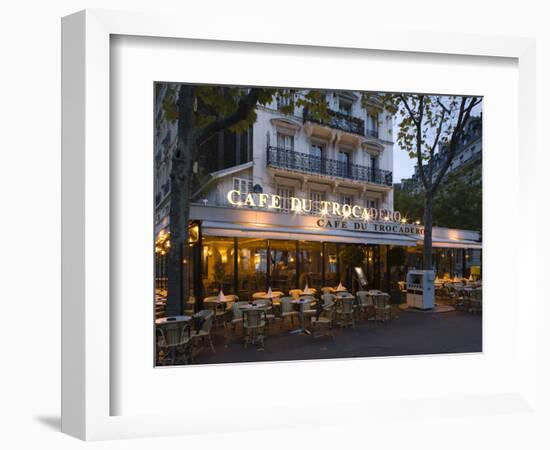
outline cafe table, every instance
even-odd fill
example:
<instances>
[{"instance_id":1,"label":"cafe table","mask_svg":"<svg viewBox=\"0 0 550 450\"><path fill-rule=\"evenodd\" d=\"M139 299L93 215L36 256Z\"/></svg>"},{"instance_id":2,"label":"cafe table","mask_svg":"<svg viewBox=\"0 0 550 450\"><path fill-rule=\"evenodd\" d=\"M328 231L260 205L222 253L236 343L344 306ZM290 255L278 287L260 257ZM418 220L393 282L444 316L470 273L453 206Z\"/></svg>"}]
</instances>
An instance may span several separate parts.
<instances>
[{"instance_id":1,"label":"cafe table","mask_svg":"<svg viewBox=\"0 0 550 450\"><path fill-rule=\"evenodd\" d=\"M311 332L305 328L305 322L304 313L305 305L309 304L313 300L310 298L305 298L293 299L290 303L299 305L299 310L300 328L295 329L289 332L292 334L311 334Z\"/></svg>"},{"instance_id":2,"label":"cafe table","mask_svg":"<svg viewBox=\"0 0 550 450\"><path fill-rule=\"evenodd\" d=\"M160 318L156 319L155 322L156 325L162 325L168 323L187 322L191 320L192 320L192 316L184 315L178 315L176 316L172 316Z\"/></svg>"}]
</instances>

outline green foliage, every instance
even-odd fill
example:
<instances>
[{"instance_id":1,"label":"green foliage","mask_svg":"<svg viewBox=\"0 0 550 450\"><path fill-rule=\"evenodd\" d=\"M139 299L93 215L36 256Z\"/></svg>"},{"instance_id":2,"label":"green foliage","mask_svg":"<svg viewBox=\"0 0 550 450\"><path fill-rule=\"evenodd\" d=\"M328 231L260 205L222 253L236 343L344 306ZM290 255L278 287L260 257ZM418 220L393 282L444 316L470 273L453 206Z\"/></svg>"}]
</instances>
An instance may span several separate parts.
<instances>
[{"instance_id":1,"label":"green foliage","mask_svg":"<svg viewBox=\"0 0 550 450\"><path fill-rule=\"evenodd\" d=\"M196 85L194 89L196 101L196 124L198 128L204 128L219 119L230 116L237 111L241 99L248 93L249 89L244 87L234 86ZM293 114L296 107L303 107L308 108L310 115L321 120L328 120L328 109L324 91L314 90L299 90L275 88L253 88L259 92L257 105L268 105L276 97L283 99L281 111L286 114ZM168 95L164 98L162 106L167 120L172 122L178 120L177 97L178 85L174 84L169 87ZM247 113L246 118L231 126L227 129L234 132L242 132L249 128L256 120L257 116L255 109L251 108Z\"/></svg>"},{"instance_id":2,"label":"green foliage","mask_svg":"<svg viewBox=\"0 0 550 450\"><path fill-rule=\"evenodd\" d=\"M482 225L482 198L481 165L474 168L467 167L457 173L449 174L448 178L438 191L434 198L433 211L434 225L453 228L468 229L481 231Z\"/></svg>"},{"instance_id":3,"label":"green foliage","mask_svg":"<svg viewBox=\"0 0 550 450\"><path fill-rule=\"evenodd\" d=\"M222 283L225 276L226 269L225 268L225 264L224 264L220 261L219 261L214 265L214 270L213 277L217 285Z\"/></svg>"},{"instance_id":4,"label":"green foliage","mask_svg":"<svg viewBox=\"0 0 550 450\"><path fill-rule=\"evenodd\" d=\"M402 216L407 219L408 222L418 220L422 221L424 208L424 198L423 194L416 194L401 190L402 189L394 189L394 209L401 212Z\"/></svg>"},{"instance_id":5,"label":"green foliage","mask_svg":"<svg viewBox=\"0 0 550 450\"><path fill-rule=\"evenodd\" d=\"M432 209L433 222L435 226L482 231L482 198L481 165L477 165L469 165L458 171L450 173L443 181L434 197ZM400 211L408 220L422 220L424 212L424 201L425 197L423 192L415 193L406 192L399 189L394 189L394 208Z\"/></svg>"}]
</instances>

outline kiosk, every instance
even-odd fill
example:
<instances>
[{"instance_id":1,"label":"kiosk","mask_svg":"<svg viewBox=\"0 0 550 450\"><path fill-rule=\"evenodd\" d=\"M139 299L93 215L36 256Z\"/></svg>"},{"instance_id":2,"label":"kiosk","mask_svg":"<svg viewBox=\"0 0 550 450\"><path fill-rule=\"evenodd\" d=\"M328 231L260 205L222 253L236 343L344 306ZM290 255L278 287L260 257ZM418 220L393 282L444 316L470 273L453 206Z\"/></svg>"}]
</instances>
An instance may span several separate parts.
<instances>
[{"instance_id":1,"label":"kiosk","mask_svg":"<svg viewBox=\"0 0 550 450\"><path fill-rule=\"evenodd\" d=\"M435 275L434 271L430 270L414 270L407 273L407 306L420 309L431 309L434 307L435 293L435 289L434 285Z\"/></svg>"}]
</instances>

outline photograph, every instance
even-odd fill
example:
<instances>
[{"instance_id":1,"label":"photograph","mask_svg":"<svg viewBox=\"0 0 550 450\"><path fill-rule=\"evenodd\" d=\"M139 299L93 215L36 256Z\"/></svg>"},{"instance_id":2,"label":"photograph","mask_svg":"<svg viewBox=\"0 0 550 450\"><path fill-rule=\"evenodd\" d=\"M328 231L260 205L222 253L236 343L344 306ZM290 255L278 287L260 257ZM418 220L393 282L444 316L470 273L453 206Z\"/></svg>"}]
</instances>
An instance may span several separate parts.
<instances>
[{"instance_id":1,"label":"photograph","mask_svg":"<svg viewBox=\"0 0 550 450\"><path fill-rule=\"evenodd\" d=\"M482 97L428 94L190 84L171 82L154 83L154 228L155 280L154 306L156 366L482 352Z\"/></svg>"}]
</instances>

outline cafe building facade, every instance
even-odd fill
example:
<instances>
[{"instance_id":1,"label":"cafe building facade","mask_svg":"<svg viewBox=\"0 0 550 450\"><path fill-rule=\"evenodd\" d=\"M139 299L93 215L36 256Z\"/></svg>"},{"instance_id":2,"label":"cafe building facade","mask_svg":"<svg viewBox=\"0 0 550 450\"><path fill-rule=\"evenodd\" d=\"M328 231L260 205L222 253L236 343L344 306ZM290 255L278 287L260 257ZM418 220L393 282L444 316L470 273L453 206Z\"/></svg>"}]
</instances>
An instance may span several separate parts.
<instances>
[{"instance_id":1,"label":"cafe building facade","mask_svg":"<svg viewBox=\"0 0 550 450\"><path fill-rule=\"evenodd\" d=\"M416 218L406 217L393 209L393 117L374 100L365 105L358 92L327 92L329 119L322 122L312 119L306 110L297 107L292 115L282 113L278 102L257 109L257 120L248 131L238 134L222 134L205 154L209 157L199 164L203 174L193 195L190 213L190 259L183 262L188 266L190 294L199 306L202 299L220 291L248 300L254 292L271 289L286 292L294 288L333 286L343 282L356 289L359 284L348 264L346 247L359 247L364 255L361 265L369 288L376 288L389 292L395 300L399 299L398 281L404 281L407 270L421 267L423 228ZM160 107L157 111L155 220L157 286L165 281L165 260L161 244L168 238L169 186L170 153L175 145L175 128L164 119ZM435 227L433 231L434 265L439 275L469 277L481 264L481 241L478 232Z\"/></svg>"}]
</instances>

